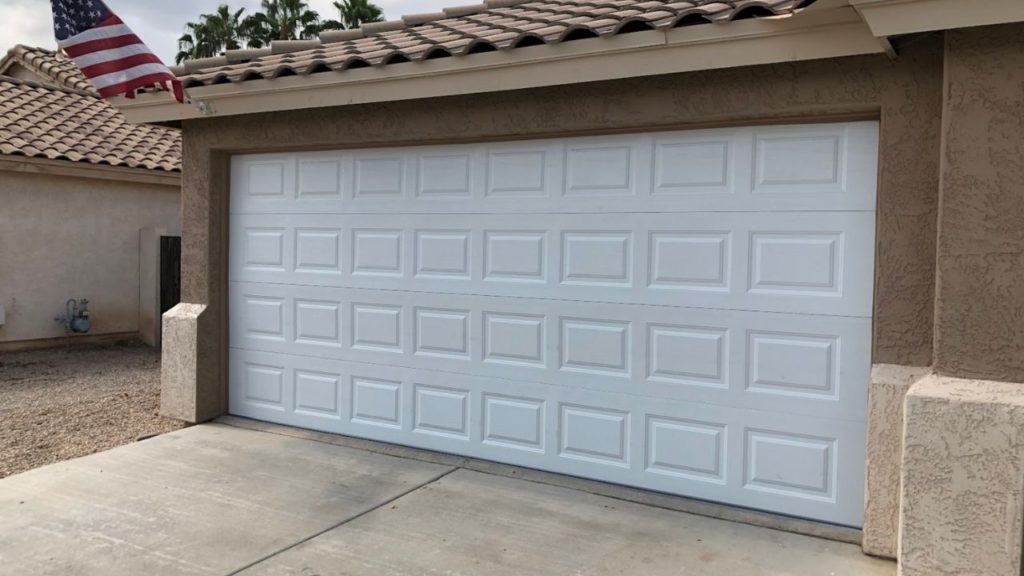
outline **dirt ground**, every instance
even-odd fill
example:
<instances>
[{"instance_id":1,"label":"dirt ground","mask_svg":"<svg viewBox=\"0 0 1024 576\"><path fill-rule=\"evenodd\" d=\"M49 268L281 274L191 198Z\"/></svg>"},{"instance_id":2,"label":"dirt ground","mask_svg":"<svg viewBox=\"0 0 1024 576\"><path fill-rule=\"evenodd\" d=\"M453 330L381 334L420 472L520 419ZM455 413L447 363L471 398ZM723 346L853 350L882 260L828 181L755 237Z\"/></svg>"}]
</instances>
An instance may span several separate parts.
<instances>
[{"instance_id":1,"label":"dirt ground","mask_svg":"<svg viewBox=\"0 0 1024 576\"><path fill-rule=\"evenodd\" d=\"M40 466L93 453L135 441L141 436L168 432L181 428L183 423L158 416L160 368L158 351L138 342L129 342L110 346L68 348L0 353L0 478Z\"/></svg>"}]
</instances>

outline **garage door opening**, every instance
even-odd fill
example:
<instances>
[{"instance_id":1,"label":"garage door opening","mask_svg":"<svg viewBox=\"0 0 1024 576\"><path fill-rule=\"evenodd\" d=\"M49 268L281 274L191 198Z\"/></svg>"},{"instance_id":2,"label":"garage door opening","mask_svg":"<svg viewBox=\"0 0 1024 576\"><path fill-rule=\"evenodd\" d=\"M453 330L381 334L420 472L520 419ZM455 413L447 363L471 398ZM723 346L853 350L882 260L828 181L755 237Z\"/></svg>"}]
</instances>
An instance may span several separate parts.
<instances>
[{"instance_id":1,"label":"garage door opening","mask_svg":"<svg viewBox=\"0 0 1024 576\"><path fill-rule=\"evenodd\" d=\"M230 285L230 410L234 415L453 453L852 526L861 526L867 394L870 366L878 124L862 122L670 132L475 144L236 156L232 159Z\"/></svg>"}]
</instances>

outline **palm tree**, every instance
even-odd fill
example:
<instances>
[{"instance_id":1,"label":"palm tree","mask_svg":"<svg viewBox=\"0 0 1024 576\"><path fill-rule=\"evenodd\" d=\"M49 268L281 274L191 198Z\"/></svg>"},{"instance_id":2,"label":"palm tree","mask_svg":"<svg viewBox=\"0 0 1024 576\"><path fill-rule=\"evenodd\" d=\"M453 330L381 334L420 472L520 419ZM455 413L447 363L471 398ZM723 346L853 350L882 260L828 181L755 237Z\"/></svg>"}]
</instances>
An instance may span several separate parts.
<instances>
[{"instance_id":1,"label":"palm tree","mask_svg":"<svg viewBox=\"0 0 1024 576\"><path fill-rule=\"evenodd\" d=\"M327 20L320 27L325 30L334 29L348 29L360 27L363 23L384 21L383 12L379 6L367 0L343 0L333 2L334 6L339 10L340 20Z\"/></svg>"},{"instance_id":2,"label":"palm tree","mask_svg":"<svg viewBox=\"0 0 1024 576\"><path fill-rule=\"evenodd\" d=\"M178 40L179 51L175 58L175 63L180 64L186 60L216 56L226 50L241 48L248 35L241 17L244 12L244 8L232 12L228 5L222 3L214 13L200 15L199 22L187 22L186 31Z\"/></svg>"},{"instance_id":3,"label":"palm tree","mask_svg":"<svg viewBox=\"0 0 1024 576\"><path fill-rule=\"evenodd\" d=\"M261 0L261 11L245 19L243 27L249 36L249 46L258 48L275 40L290 40L315 38L321 30L319 14L308 7L308 3L303 0Z\"/></svg>"}]
</instances>

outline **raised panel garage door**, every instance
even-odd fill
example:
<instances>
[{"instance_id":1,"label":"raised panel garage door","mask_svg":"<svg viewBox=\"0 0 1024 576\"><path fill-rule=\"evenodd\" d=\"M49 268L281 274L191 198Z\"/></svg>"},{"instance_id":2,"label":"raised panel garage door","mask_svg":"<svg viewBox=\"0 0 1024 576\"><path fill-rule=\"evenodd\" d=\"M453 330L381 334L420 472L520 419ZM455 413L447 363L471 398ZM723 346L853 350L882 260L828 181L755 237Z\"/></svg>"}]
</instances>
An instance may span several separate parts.
<instances>
[{"instance_id":1,"label":"raised panel garage door","mask_svg":"<svg viewBox=\"0 0 1024 576\"><path fill-rule=\"evenodd\" d=\"M450 452L848 525L861 525L867 384L869 379L878 123L865 122L654 133L445 146L370 149L234 157L232 167L230 279L230 412L268 421Z\"/></svg>"}]
</instances>

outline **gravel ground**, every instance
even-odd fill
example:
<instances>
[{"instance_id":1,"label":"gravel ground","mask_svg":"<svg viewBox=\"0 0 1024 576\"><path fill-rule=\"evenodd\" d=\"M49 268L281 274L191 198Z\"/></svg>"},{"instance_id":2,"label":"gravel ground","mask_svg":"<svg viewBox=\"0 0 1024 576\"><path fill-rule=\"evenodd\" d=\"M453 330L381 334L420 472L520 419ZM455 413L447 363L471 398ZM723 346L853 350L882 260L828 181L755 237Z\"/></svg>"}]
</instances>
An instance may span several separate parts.
<instances>
[{"instance_id":1,"label":"gravel ground","mask_svg":"<svg viewBox=\"0 0 1024 576\"><path fill-rule=\"evenodd\" d=\"M71 348L0 353L0 478L40 466L101 451L135 441L141 435L169 432L181 428L183 423L158 416L160 368L158 351L140 343L132 342L112 346Z\"/></svg>"}]
</instances>

